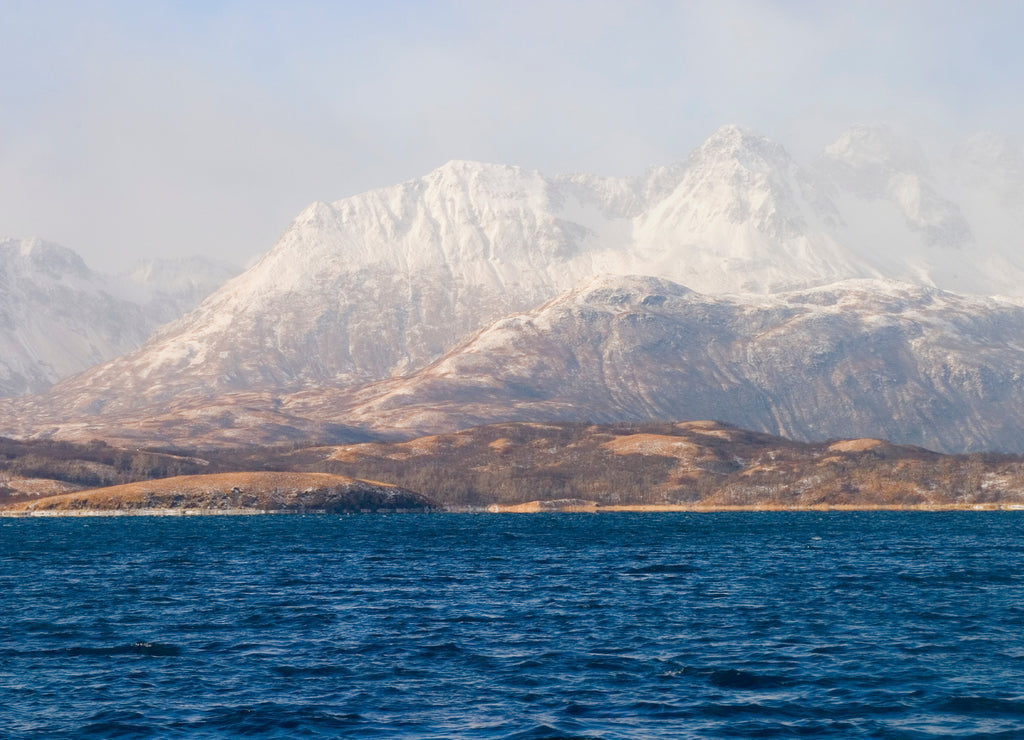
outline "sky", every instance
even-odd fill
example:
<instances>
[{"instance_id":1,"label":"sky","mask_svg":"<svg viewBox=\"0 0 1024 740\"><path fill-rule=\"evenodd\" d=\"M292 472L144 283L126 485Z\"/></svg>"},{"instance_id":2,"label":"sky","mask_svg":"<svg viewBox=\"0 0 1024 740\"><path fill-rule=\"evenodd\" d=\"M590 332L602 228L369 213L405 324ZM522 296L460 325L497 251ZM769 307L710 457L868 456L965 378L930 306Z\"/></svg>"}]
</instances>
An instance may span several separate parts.
<instances>
[{"instance_id":1,"label":"sky","mask_svg":"<svg viewBox=\"0 0 1024 740\"><path fill-rule=\"evenodd\" d=\"M739 123L783 143L798 159L808 159L854 123L885 123L941 148L979 130L994 130L1020 143L1024 124L1024 2L731 0L547 2L303 0L0 0L0 237L39 237L75 249L95 269L117 273L140 259L198 254L241 266L271 247L296 214L314 200L330 201L417 177L454 158L513 164L552 174L576 172L626 176L682 159L722 124Z\"/></svg>"}]
</instances>

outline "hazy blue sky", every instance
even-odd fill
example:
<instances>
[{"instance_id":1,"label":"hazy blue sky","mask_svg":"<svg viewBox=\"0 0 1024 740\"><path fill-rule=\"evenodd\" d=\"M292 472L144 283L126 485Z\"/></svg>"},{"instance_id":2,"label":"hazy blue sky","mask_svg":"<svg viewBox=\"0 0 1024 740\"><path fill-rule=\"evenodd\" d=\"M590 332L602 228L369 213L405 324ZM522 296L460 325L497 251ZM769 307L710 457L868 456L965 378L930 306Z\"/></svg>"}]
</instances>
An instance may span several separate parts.
<instances>
[{"instance_id":1,"label":"hazy blue sky","mask_svg":"<svg viewBox=\"0 0 1024 740\"><path fill-rule=\"evenodd\" d=\"M510 163L553 173L575 171L625 175L680 159L723 123L742 123L783 142L796 156L809 156L856 122L885 122L947 142L980 129L994 129L1020 142L1024 115L1024 67L1020 39L1024 18L1023 2L864 1L566 2L337 2L233 0L125 0L0 0L0 235L42 237L75 248L97 269L115 269L140 257L201 253L240 263L270 247L293 216L312 200L332 200L423 174L453 157Z\"/></svg>"}]
</instances>

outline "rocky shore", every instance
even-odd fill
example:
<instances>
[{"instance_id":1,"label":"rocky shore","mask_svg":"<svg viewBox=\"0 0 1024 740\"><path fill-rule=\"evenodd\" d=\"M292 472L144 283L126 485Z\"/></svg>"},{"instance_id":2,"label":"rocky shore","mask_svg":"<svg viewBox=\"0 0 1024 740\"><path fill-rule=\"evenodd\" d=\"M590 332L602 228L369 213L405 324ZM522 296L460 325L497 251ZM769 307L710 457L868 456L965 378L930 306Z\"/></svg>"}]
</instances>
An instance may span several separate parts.
<instances>
[{"instance_id":1,"label":"rocky shore","mask_svg":"<svg viewBox=\"0 0 1024 740\"><path fill-rule=\"evenodd\" d=\"M434 504L423 496L398 486L323 473L241 472L226 474L179 476L83 491L16 503L0 509L5 515L44 516L110 514L117 515L201 514L328 513L427 510Z\"/></svg>"}]
</instances>

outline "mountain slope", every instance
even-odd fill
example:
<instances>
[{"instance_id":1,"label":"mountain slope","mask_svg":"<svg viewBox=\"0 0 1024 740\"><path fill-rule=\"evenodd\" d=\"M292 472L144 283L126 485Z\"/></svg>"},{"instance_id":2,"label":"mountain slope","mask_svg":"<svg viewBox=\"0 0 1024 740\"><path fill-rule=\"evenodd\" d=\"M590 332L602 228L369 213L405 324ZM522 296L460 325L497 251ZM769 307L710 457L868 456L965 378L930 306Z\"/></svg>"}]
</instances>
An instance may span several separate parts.
<instances>
[{"instance_id":1,"label":"mountain slope","mask_svg":"<svg viewBox=\"0 0 1024 740\"><path fill-rule=\"evenodd\" d=\"M60 378L82 370L141 344L153 326L140 304L113 295L106 280L88 269L76 253L62 247L33 239L17 240L0 240L0 396L42 391Z\"/></svg>"},{"instance_id":2,"label":"mountain slope","mask_svg":"<svg viewBox=\"0 0 1024 740\"><path fill-rule=\"evenodd\" d=\"M757 297L710 297L658 278L602 277L590 281L535 310L501 320L418 374L374 386L373 396L346 412L346 422L424 434L512 420L600 422L713 418L747 428L807 440L869 436L945 450L993 449L1024 452L1024 306L1013 302L968 298L936 290L878 281L851 281L817 289Z\"/></svg>"},{"instance_id":3,"label":"mountain slope","mask_svg":"<svg viewBox=\"0 0 1024 740\"><path fill-rule=\"evenodd\" d=\"M199 294L216 288L217 274L197 260L187 270L194 276L204 269L203 277L188 286L141 281L140 277L117 279L91 271L74 251L36 239L0 239L0 397L43 391L59 379L108 360L142 344L156 326L194 307Z\"/></svg>"},{"instance_id":4,"label":"mountain slope","mask_svg":"<svg viewBox=\"0 0 1024 740\"><path fill-rule=\"evenodd\" d=\"M40 398L27 399L0 419L17 435L40 434L80 440L107 438L129 443L226 444L416 436L505 421L605 423L627 421L715 419L747 428L809 441L847 437L874 437L946 451L994 450L1024 453L1024 304L1008 300L974 298L892 282L861 280L766 296L707 296L658 278L607 276L591 279L536 309L504 318L465 341L439 360L409 376L373 382L359 388L331 384L290 394L235 392L98 414L69 414Z\"/></svg>"}]
</instances>

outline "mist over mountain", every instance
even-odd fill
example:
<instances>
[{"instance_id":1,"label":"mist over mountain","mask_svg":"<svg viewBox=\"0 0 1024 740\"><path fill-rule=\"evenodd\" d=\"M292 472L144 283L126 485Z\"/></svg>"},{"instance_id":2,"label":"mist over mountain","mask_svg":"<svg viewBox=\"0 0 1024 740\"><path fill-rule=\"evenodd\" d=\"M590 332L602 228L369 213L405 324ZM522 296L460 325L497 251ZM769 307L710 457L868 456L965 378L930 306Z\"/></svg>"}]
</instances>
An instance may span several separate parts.
<instances>
[{"instance_id":1,"label":"mist over mountain","mask_svg":"<svg viewBox=\"0 0 1024 740\"><path fill-rule=\"evenodd\" d=\"M176 272L180 280L156 279L156 263L129 276L115 277L93 272L73 250L37 239L1 239L0 244L0 397L43 391L58 380L119 355L142 344L156 326L187 312L231 274L229 269L216 266L200 258L183 263L171 259L163 262L163 273Z\"/></svg>"},{"instance_id":2,"label":"mist over mountain","mask_svg":"<svg viewBox=\"0 0 1024 740\"><path fill-rule=\"evenodd\" d=\"M146 259L134 264L129 270L114 277L123 290L131 290L146 306L148 313L153 316L159 325L179 317L197 306L202 300L240 272L237 268L208 258L194 255L190 257L180 258Z\"/></svg>"}]
</instances>

